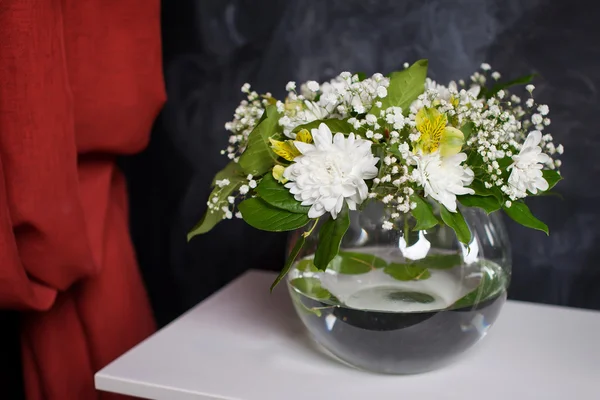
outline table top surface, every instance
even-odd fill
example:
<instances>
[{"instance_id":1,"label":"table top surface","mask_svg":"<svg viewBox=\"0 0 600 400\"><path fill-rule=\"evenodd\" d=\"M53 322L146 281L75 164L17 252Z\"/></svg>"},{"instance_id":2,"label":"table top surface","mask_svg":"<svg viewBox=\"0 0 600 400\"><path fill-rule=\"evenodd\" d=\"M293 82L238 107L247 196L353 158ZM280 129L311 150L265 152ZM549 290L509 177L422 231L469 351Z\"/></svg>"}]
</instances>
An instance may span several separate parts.
<instances>
[{"instance_id":1,"label":"table top surface","mask_svg":"<svg viewBox=\"0 0 600 400\"><path fill-rule=\"evenodd\" d=\"M279 286L271 295L268 289L275 276L271 273L251 270L119 358L95 375L97 389L157 400L221 399L232 400L302 400L372 399L383 400L413 399L426 400L483 398L487 400L526 399L551 399L600 400L600 312L508 301L488 336L453 365L425 374L406 376L380 375L358 371L328 357L315 347L296 315L284 285Z\"/></svg>"}]
</instances>

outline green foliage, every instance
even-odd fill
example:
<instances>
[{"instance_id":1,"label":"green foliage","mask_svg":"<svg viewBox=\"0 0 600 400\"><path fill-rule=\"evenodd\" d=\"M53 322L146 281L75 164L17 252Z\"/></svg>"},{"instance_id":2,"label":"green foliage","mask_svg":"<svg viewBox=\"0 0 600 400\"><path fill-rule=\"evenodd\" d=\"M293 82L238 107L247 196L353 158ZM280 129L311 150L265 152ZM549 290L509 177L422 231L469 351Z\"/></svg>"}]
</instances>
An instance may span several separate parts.
<instances>
[{"instance_id":1,"label":"green foliage","mask_svg":"<svg viewBox=\"0 0 600 400\"><path fill-rule=\"evenodd\" d=\"M401 71L391 73L390 78L390 83L387 89L388 94L385 98L381 99L382 105L379 110L375 106L371 112L378 116L378 111L392 106L401 107L405 115L409 113L409 108L412 103L418 96L424 92L425 82L427 74L428 60L424 59L416 62L408 68Z\"/></svg>"},{"instance_id":2,"label":"green foliage","mask_svg":"<svg viewBox=\"0 0 600 400\"><path fill-rule=\"evenodd\" d=\"M296 278L290 281L290 284L299 291L305 295L314 299L323 300L327 300L333 297L331 293L325 288L323 288L319 279L314 277L303 277L301 278Z\"/></svg>"},{"instance_id":3,"label":"green foliage","mask_svg":"<svg viewBox=\"0 0 600 400\"><path fill-rule=\"evenodd\" d=\"M467 246L471 242L472 236L471 232L468 226L465 221L464 217L458 209L453 213L448 210L444 205L440 205L441 209L441 217L445 224L454 230L459 241Z\"/></svg>"},{"instance_id":4,"label":"green foliage","mask_svg":"<svg viewBox=\"0 0 600 400\"><path fill-rule=\"evenodd\" d=\"M464 136L464 141L466 142L472 134L475 128L474 122L468 121L460 128Z\"/></svg>"},{"instance_id":5,"label":"green foliage","mask_svg":"<svg viewBox=\"0 0 600 400\"><path fill-rule=\"evenodd\" d=\"M362 274L367 273L376 268L382 268L388 265L386 261L376 256L371 254L352 252L345 252L341 251L329 264L327 268L333 271L343 274Z\"/></svg>"},{"instance_id":6,"label":"green foliage","mask_svg":"<svg viewBox=\"0 0 600 400\"><path fill-rule=\"evenodd\" d=\"M314 263L317 268L324 271L332 260L339 252L341 242L350 224L350 218L347 206L344 206L341 212L340 212L335 220L331 218L324 223L320 230L318 239L319 239L314 259Z\"/></svg>"},{"instance_id":7,"label":"green foliage","mask_svg":"<svg viewBox=\"0 0 600 400\"><path fill-rule=\"evenodd\" d=\"M248 138L248 144L246 149L239 159L239 164L245 175L250 174L259 176L270 170L275 164L277 156L270 147L269 137L273 136L276 133L279 126L278 123L280 117L275 105L269 105L265 112L266 117L253 129Z\"/></svg>"},{"instance_id":8,"label":"green foliage","mask_svg":"<svg viewBox=\"0 0 600 400\"><path fill-rule=\"evenodd\" d=\"M353 127L346 120L332 119L327 119L325 120L319 120L315 121L296 127L292 132L298 132L303 129L307 129L310 133L311 129L317 129L321 123L323 123L328 126L333 134L340 132L346 134L354 131Z\"/></svg>"},{"instance_id":9,"label":"green foliage","mask_svg":"<svg viewBox=\"0 0 600 400\"><path fill-rule=\"evenodd\" d=\"M504 278L497 274L492 274L484 273L477 288L455 302L452 307L453 309L461 308L472 307L498 294L505 286Z\"/></svg>"},{"instance_id":10,"label":"green foliage","mask_svg":"<svg viewBox=\"0 0 600 400\"><path fill-rule=\"evenodd\" d=\"M241 168L238 163L232 161L227 164L225 168L218 172L213 179L212 184L213 187L216 186L216 181L226 179L232 180L233 179L240 178L244 176L244 174Z\"/></svg>"},{"instance_id":11,"label":"green foliage","mask_svg":"<svg viewBox=\"0 0 600 400\"><path fill-rule=\"evenodd\" d=\"M256 190L257 193L263 201L274 207L296 213L303 214L307 214L310 208L310 207L301 205L301 202L297 201L294 197L284 185L276 181L271 174L266 174L262 179Z\"/></svg>"},{"instance_id":12,"label":"green foliage","mask_svg":"<svg viewBox=\"0 0 600 400\"><path fill-rule=\"evenodd\" d=\"M298 255L305 243L306 239L304 235L300 235L288 257L280 273L270 287L271 293L278 283L286 276Z\"/></svg>"},{"instance_id":13,"label":"green foliage","mask_svg":"<svg viewBox=\"0 0 600 400\"><path fill-rule=\"evenodd\" d=\"M296 264L295 268L300 271L305 272L318 272L319 270L315 267L312 259L310 258L306 258L301 260Z\"/></svg>"},{"instance_id":14,"label":"green foliage","mask_svg":"<svg viewBox=\"0 0 600 400\"><path fill-rule=\"evenodd\" d=\"M552 189L557 183L563 179L561 175L555 170L544 170L542 171L543 175L543 178L548 182L549 186L549 187L546 192Z\"/></svg>"},{"instance_id":15,"label":"green foliage","mask_svg":"<svg viewBox=\"0 0 600 400\"><path fill-rule=\"evenodd\" d=\"M416 220L416 224L413 230L425 230L430 229L437 225L438 221L433 212L431 205L421 197L415 194L411 196L411 202L415 202L418 206L412 210L412 215Z\"/></svg>"},{"instance_id":16,"label":"green foliage","mask_svg":"<svg viewBox=\"0 0 600 400\"><path fill-rule=\"evenodd\" d=\"M208 198L210 202L215 196L218 199L216 204L227 202L227 197L231 195L234 191L238 189L244 179L241 175L241 170L237 164L238 163L230 162L225 168L216 174L213 184L214 185L217 180L229 179L230 183L229 185L223 188L215 187ZM217 210L207 210L202 218L190 231L187 236L187 240L189 241L195 236L209 232L213 227L223 219L224 213L220 208Z\"/></svg>"},{"instance_id":17,"label":"green foliage","mask_svg":"<svg viewBox=\"0 0 600 400\"><path fill-rule=\"evenodd\" d=\"M485 92L485 97L489 99L501 90L503 90L513 86L522 85L526 85L530 83L534 78L538 76L537 74L529 74L531 75L526 75L507 82L495 84L493 87Z\"/></svg>"},{"instance_id":18,"label":"green foliage","mask_svg":"<svg viewBox=\"0 0 600 400\"><path fill-rule=\"evenodd\" d=\"M515 221L523 226L531 228L542 231L549 235L548 226L534 216L529 209L526 204L520 201L514 201L510 207L503 206L503 209L508 216Z\"/></svg>"},{"instance_id":19,"label":"green foliage","mask_svg":"<svg viewBox=\"0 0 600 400\"><path fill-rule=\"evenodd\" d=\"M306 214L295 213L272 206L260 198L249 198L240 203L238 207L245 222L258 229L267 231L276 232L295 230L307 224L310 220Z\"/></svg>"},{"instance_id":20,"label":"green foliage","mask_svg":"<svg viewBox=\"0 0 600 400\"><path fill-rule=\"evenodd\" d=\"M502 207L500 203L494 196L465 195L457 196L458 201L463 205L469 207L477 207L482 209L488 214L489 214L498 210Z\"/></svg>"},{"instance_id":21,"label":"green foliage","mask_svg":"<svg viewBox=\"0 0 600 400\"><path fill-rule=\"evenodd\" d=\"M384 270L385 273L397 280L403 281L422 280L428 279L431 275L430 271L426 268L422 266L415 264L396 263L392 263L385 267Z\"/></svg>"}]
</instances>

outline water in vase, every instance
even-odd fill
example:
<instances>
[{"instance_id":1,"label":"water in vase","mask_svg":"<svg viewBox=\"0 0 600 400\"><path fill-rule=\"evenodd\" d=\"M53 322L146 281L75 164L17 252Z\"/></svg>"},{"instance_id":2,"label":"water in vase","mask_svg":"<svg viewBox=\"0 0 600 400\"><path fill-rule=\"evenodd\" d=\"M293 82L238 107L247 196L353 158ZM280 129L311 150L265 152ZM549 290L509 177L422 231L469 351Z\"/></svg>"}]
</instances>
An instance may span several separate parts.
<instances>
[{"instance_id":1,"label":"water in vase","mask_svg":"<svg viewBox=\"0 0 600 400\"><path fill-rule=\"evenodd\" d=\"M506 297L508 277L501 267L487 260L479 260L467 265L461 264L460 257L450 254L433 254L423 261L406 264L405 260L394 257L394 249L378 248L362 248L356 252L348 250L340 255L325 273L312 268L311 255L297 263L288 280L295 306L316 341L340 359L365 370L396 374L424 372L435 369L452 361L486 334L488 328L495 320Z\"/></svg>"}]
</instances>

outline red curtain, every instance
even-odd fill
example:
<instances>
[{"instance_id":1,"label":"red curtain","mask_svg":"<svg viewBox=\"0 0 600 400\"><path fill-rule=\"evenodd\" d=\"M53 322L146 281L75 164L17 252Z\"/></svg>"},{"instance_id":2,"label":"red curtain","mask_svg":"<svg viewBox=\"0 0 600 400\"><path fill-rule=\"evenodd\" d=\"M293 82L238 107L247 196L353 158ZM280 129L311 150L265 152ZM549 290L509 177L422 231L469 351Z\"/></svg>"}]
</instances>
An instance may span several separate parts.
<instances>
[{"instance_id":1,"label":"red curtain","mask_svg":"<svg viewBox=\"0 0 600 400\"><path fill-rule=\"evenodd\" d=\"M161 67L160 38L160 9L158 0L0 0L0 308L22 309L24 317L21 334L23 364L27 398L31 400L112 399L118 396L95 392L92 374L152 333L155 327L129 236L126 187L123 177L115 165L115 156L140 152L147 144L152 123L165 98Z\"/></svg>"}]
</instances>

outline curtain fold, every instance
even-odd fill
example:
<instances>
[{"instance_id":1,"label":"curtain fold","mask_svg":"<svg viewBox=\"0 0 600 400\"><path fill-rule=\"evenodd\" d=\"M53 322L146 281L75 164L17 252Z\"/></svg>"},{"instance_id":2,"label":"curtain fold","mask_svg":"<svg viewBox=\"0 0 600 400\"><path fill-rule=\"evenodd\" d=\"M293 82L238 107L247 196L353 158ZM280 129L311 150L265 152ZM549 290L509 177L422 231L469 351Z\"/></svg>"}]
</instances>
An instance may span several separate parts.
<instances>
[{"instance_id":1,"label":"curtain fold","mask_svg":"<svg viewBox=\"0 0 600 400\"><path fill-rule=\"evenodd\" d=\"M0 4L0 260L0 309L22 310L21 339L23 373L27 398L31 400L108 399L118 396L98 393L93 388L93 373L152 333L154 323L129 236L126 184L115 164L115 156L140 152L147 144L151 125L164 101L160 39L160 9L158 0L44 0L3 0Z\"/></svg>"}]
</instances>

